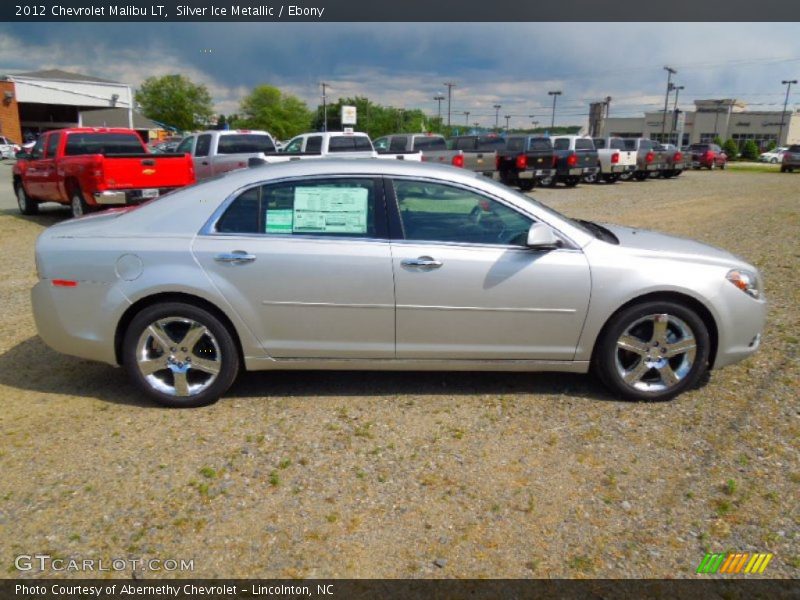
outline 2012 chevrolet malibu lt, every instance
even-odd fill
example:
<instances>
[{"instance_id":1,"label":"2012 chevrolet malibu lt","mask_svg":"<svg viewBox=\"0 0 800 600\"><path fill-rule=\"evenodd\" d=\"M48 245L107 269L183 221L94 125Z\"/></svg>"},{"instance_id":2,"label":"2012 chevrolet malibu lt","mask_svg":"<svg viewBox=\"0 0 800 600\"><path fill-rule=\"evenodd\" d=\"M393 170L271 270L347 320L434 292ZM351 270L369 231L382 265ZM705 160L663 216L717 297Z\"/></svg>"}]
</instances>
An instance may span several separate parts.
<instances>
[{"instance_id":1,"label":"2012 chevrolet malibu lt","mask_svg":"<svg viewBox=\"0 0 800 600\"><path fill-rule=\"evenodd\" d=\"M136 385L159 403L177 407L211 404L228 390L240 370L307 369L558 371L584 373L593 369L616 397L641 400L666 400L693 386L706 370L740 361L757 350L767 310L757 269L727 252L696 242L643 230L574 220L483 176L450 167L377 160L308 160L241 170L169 194L145 204L60 223L43 232L36 243L37 283L31 295L39 335L56 351L124 367Z\"/></svg>"}]
</instances>

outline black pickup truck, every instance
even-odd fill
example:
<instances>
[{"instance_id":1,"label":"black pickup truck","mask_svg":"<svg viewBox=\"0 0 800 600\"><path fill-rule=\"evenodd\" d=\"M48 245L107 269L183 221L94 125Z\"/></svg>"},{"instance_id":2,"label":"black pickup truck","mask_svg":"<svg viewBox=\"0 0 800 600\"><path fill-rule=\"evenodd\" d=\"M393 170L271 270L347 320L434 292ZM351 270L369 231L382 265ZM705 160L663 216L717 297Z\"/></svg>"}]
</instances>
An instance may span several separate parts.
<instances>
[{"instance_id":1,"label":"black pickup truck","mask_svg":"<svg viewBox=\"0 0 800 600\"><path fill-rule=\"evenodd\" d=\"M525 191L529 191L544 178L550 178L554 175L555 155L550 138L538 136L520 135L513 135L506 138L505 147L497 151L497 171L500 181L509 186L514 185Z\"/></svg>"},{"instance_id":2,"label":"black pickup truck","mask_svg":"<svg viewBox=\"0 0 800 600\"><path fill-rule=\"evenodd\" d=\"M575 187L584 177L594 175L599 172L598 155L592 139L587 137L567 135L568 136L555 136L551 138L555 154L555 163L556 169L554 177L542 179L542 185L555 186L558 181L563 182L568 187Z\"/></svg>"}]
</instances>

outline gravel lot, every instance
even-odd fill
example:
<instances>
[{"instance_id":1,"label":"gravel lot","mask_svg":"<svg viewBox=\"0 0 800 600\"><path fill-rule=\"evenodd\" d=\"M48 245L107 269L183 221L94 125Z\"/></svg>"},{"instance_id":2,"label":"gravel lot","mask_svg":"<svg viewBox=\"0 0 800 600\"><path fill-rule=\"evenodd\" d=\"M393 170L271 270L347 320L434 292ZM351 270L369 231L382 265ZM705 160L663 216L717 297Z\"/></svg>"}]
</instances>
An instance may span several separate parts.
<instances>
[{"instance_id":1,"label":"gravel lot","mask_svg":"<svg viewBox=\"0 0 800 600\"><path fill-rule=\"evenodd\" d=\"M536 190L534 196L571 216L658 229L724 247L754 262L764 273L771 310L761 351L749 360L714 373L702 387L664 404L617 402L589 377L572 375L302 372L246 374L215 407L181 411L161 409L138 396L120 369L55 354L36 337L28 292L35 282L33 244L41 229L67 216L61 209L32 218L18 216L11 191L9 161L0 163L0 397L0 559L5 577L43 575L17 572L12 565L17 554L47 553L55 557L194 559L194 571L176 575L214 577L692 577L705 551L762 551L776 554L763 577L800 576L800 403L800 244L800 175L740 171L689 172L674 180Z\"/></svg>"}]
</instances>

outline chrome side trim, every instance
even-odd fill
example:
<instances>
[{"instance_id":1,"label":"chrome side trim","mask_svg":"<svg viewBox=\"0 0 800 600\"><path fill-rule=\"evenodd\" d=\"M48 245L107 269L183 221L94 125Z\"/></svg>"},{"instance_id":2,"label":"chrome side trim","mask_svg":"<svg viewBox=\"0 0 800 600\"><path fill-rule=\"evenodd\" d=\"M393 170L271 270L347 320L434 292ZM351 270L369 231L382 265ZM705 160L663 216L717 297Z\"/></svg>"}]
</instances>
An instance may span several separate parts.
<instances>
[{"instance_id":1,"label":"chrome side trim","mask_svg":"<svg viewBox=\"0 0 800 600\"><path fill-rule=\"evenodd\" d=\"M315 302L287 301L265 301L261 304L271 306L296 306L319 307L344 308L356 308L371 309L375 308L386 309L393 309L395 308L393 304L355 304L337 303Z\"/></svg>"},{"instance_id":2,"label":"chrome side trim","mask_svg":"<svg viewBox=\"0 0 800 600\"><path fill-rule=\"evenodd\" d=\"M576 309L537 308L509 308L499 307L495 308L475 307L441 306L431 305L432 306L420 305L397 305L397 309L422 310L462 311L499 312L536 313L575 313Z\"/></svg>"}]
</instances>

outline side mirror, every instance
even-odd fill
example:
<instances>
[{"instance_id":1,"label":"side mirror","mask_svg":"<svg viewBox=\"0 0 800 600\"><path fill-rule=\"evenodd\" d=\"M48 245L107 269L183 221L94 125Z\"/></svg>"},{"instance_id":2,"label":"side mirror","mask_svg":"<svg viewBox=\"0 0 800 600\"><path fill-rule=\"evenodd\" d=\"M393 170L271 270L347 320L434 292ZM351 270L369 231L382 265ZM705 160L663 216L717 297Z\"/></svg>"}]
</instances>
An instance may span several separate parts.
<instances>
[{"instance_id":1,"label":"side mirror","mask_svg":"<svg viewBox=\"0 0 800 600\"><path fill-rule=\"evenodd\" d=\"M30 158L30 154L24 151L20 151L15 154L15 158L18 160L26 160Z\"/></svg>"},{"instance_id":2,"label":"side mirror","mask_svg":"<svg viewBox=\"0 0 800 600\"><path fill-rule=\"evenodd\" d=\"M535 250L554 250L562 246L562 242L555 234L550 227L542 223L534 223L530 228L528 232L526 246Z\"/></svg>"}]
</instances>

